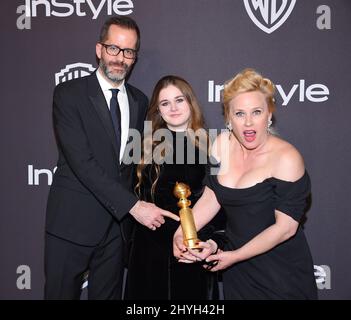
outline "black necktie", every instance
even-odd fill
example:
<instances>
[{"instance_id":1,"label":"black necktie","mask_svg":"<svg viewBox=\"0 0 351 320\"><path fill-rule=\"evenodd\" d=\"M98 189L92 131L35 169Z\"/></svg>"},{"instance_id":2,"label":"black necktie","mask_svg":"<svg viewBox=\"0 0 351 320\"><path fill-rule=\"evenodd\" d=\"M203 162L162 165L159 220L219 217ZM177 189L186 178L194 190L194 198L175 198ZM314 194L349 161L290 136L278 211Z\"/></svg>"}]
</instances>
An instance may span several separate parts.
<instances>
[{"instance_id":1,"label":"black necktie","mask_svg":"<svg viewBox=\"0 0 351 320\"><path fill-rule=\"evenodd\" d=\"M117 97L119 90L120 89L110 89L112 93L112 96L110 102L110 111L113 124L115 132L117 145L118 155L120 151L121 139L121 115L118 101Z\"/></svg>"}]
</instances>

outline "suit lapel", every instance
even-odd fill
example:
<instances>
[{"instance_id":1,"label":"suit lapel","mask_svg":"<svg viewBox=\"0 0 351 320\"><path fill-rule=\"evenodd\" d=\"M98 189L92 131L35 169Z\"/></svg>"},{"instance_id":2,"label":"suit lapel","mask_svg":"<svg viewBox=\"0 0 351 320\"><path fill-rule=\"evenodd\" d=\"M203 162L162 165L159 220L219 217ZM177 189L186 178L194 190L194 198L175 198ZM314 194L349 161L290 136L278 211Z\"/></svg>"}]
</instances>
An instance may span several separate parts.
<instances>
[{"instance_id":1,"label":"suit lapel","mask_svg":"<svg viewBox=\"0 0 351 320\"><path fill-rule=\"evenodd\" d=\"M130 118L129 128L135 128L136 130L139 111L139 104L136 98L130 89L129 85L127 84L126 83L126 87L129 105L129 120Z\"/></svg>"},{"instance_id":2,"label":"suit lapel","mask_svg":"<svg viewBox=\"0 0 351 320\"><path fill-rule=\"evenodd\" d=\"M129 110L129 129L127 143L131 142L132 138L131 133L131 129L141 129L139 128L138 127L138 121L139 111L140 107L137 99L130 88L128 84L125 84L126 89L128 98ZM129 148L125 148L124 154L122 159L129 156L127 153ZM123 159L122 161L122 169L124 168Z\"/></svg>"},{"instance_id":3,"label":"suit lapel","mask_svg":"<svg viewBox=\"0 0 351 320\"><path fill-rule=\"evenodd\" d=\"M118 148L116 140L116 136L114 130L113 125L108 107L106 103L106 100L100 86L96 76L95 71L92 75L87 77L89 98L105 128L108 136L113 146L118 160L119 159Z\"/></svg>"}]
</instances>

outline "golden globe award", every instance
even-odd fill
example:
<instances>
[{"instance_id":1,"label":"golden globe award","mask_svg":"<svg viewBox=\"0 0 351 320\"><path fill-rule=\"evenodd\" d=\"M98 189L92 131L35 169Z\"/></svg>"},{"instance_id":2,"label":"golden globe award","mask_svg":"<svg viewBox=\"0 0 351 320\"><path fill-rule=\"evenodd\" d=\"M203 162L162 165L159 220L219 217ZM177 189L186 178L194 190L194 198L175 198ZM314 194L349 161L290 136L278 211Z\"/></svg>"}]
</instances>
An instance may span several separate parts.
<instances>
[{"instance_id":1,"label":"golden globe award","mask_svg":"<svg viewBox=\"0 0 351 320\"><path fill-rule=\"evenodd\" d=\"M198 245L200 241L197 237L197 233L192 212L192 209L188 207L191 205L191 201L187 199L191 194L190 188L187 184L183 183L179 183L177 182L174 188L173 192L174 196L178 198L179 200L177 204L181 209L179 211L180 220L183 234L184 242L185 246L192 249L200 249Z\"/></svg>"}]
</instances>

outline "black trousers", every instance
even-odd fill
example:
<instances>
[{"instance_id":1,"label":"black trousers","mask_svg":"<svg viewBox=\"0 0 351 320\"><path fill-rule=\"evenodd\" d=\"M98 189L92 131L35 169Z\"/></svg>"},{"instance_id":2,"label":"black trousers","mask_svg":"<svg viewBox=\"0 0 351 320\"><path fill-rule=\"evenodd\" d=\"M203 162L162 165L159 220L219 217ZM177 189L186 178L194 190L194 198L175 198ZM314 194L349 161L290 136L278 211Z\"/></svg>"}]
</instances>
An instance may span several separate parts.
<instances>
[{"instance_id":1,"label":"black trousers","mask_svg":"<svg viewBox=\"0 0 351 320\"><path fill-rule=\"evenodd\" d=\"M60 238L46 232L45 239L45 286L44 295L45 299L55 300L62 299L71 300L80 298L82 284L84 275L88 270L88 299L95 300L105 300L109 299L114 300L121 299L123 278L123 244L121 236L112 237L107 234L101 242L101 243L93 247L79 245Z\"/></svg>"}]
</instances>

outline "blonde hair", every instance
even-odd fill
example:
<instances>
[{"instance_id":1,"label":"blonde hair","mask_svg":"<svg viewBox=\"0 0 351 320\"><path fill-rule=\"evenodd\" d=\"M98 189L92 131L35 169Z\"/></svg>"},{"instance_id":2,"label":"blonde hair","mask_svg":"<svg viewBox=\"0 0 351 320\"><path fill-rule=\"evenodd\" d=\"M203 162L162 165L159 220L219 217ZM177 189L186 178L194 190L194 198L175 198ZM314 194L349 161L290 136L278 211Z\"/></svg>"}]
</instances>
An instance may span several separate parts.
<instances>
[{"instance_id":1,"label":"blonde hair","mask_svg":"<svg viewBox=\"0 0 351 320\"><path fill-rule=\"evenodd\" d=\"M273 113L275 110L275 102L274 97L275 91L275 87L272 81L267 78L265 78L259 73L253 69L247 68L242 71L235 76L224 84L223 97L224 116L226 122L229 121L230 108L229 105L230 101L238 95L238 94L255 91L259 91L265 95L267 104L268 106L269 112Z\"/></svg>"}]
</instances>

